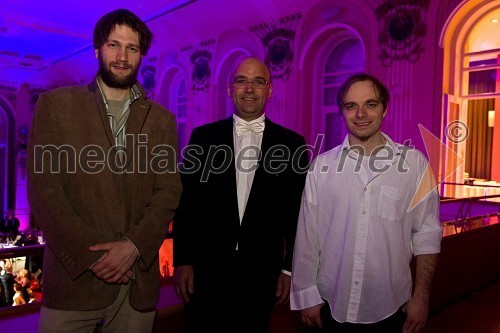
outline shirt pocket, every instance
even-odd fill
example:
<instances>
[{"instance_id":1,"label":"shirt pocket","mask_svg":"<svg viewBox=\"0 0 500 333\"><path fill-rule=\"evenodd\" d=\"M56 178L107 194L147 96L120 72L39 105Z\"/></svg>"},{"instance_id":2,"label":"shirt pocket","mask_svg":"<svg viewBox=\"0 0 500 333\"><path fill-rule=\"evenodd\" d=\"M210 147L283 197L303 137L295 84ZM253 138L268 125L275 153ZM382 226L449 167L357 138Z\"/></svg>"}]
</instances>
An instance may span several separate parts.
<instances>
[{"instance_id":1,"label":"shirt pocket","mask_svg":"<svg viewBox=\"0 0 500 333\"><path fill-rule=\"evenodd\" d=\"M385 220L393 221L397 221L401 220L404 216L406 208L406 201L408 195L408 191L398 188L383 185L381 188L381 192L379 197L378 206L378 210L381 218Z\"/></svg>"}]
</instances>

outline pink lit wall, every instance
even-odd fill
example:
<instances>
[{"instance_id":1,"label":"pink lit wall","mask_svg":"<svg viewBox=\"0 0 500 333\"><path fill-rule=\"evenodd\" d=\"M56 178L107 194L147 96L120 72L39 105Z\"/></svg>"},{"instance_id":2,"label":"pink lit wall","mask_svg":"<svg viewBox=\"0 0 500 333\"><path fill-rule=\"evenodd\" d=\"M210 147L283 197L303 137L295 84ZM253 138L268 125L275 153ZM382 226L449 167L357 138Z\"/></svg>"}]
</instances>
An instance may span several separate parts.
<instances>
[{"instance_id":1,"label":"pink lit wall","mask_svg":"<svg viewBox=\"0 0 500 333\"><path fill-rule=\"evenodd\" d=\"M140 72L139 81L146 84L146 77L152 78L148 83L150 97L177 114L179 83L186 82L186 115L178 118L183 137L180 141L187 142L194 127L229 116L232 111L226 90L230 68L238 58L248 55L257 56L269 62L282 56L285 61L273 67L275 89L266 111L269 118L304 135L309 143L313 144L317 135L325 132L327 116L338 111L333 105L324 106L325 70L329 56L344 40L355 40L360 44L355 54L347 54L342 60L345 71L356 68L378 76L390 89L392 98L383 130L397 142L409 141L419 149L426 152L419 129L419 123L439 138L441 134L443 94L460 96L455 87L459 73L454 66L447 68L447 63L457 61L453 42L449 48L445 42L455 34L466 35L455 16L471 17L473 12L480 12L500 4L499 0L489 2L452 0L421 1L399 6L402 2L384 0L368 2L363 0L344 1L330 0L290 1L286 0L150 1L89 1L76 6L50 0L43 3L41 9L31 8L38 3L18 3L13 0L6 0L7 12L18 5L24 11L17 32L0 38L0 52L17 42L20 54L34 53L27 46L37 46L41 59L32 66L1 66L5 58L0 54L0 94L8 99L16 118L14 127L30 126L37 91L72 84L84 84L92 80L98 68L91 44L91 31L97 18L109 10L120 7L130 8L147 21L155 36L155 41L149 53L143 60L142 68L149 68L147 73ZM17 169L15 211L25 229L29 224L29 209L26 199L26 183ZM500 134L495 132L494 143L494 178L500 181ZM391 20L401 14L411 15L414 25L397 25ZM329 129L343 137L346 132L341 122L332 122ZM42 24L53 19L66 29L49 29ZM209 56L195 59L202 62L202 67L192 59L197 51L206 51ZM272 43L273 29L287 31ZM185 6L168 11L183 2ZM287 40L283 45L278 40ZM2 87L15 90L10 92ZM497 127L500 119L496 116Z\"/></svg>"}]
</instances>

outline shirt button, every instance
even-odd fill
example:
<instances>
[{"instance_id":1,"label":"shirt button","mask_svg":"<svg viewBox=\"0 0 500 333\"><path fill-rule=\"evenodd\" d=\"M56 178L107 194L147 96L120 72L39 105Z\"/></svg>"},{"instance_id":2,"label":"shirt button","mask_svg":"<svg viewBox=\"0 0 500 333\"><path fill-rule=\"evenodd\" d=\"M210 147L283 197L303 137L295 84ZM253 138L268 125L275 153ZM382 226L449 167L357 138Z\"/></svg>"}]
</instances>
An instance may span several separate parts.
<instances>
[{"instance_id":1,"label":"shirt button","mask_svg":"<svg viewBox=\"0 0 500 333\"><path fill-rule=\"evenodd\" d=\"M361 238L364 238L364 235L362 233Z\"/></svg>"},{"instance_id":2,"label":"shirt button","mask_svg":"<svg viewBox=\"0 0 500 333\"><path fill-rule=\"evenodd\" d=\"M364 189L365 193L367 190L366 186Z\"/></svg>"},{"instance_id":3,"label":"shirt button","mask_svg":"<svg viewBox=\"0 0 500 333\"><path fill-rule=\"evenodd\" d=\"M116 200L116 202L118 205L121 201L121 196L118 196Z\"/></svg>"},{"instance_id":4,"label":"shirt button","mask_svg":"<svg viewBox=\"0 0 500 333\"><path fill-rule=\"evenodd\" d=\"M356 281L355 284L356 285L358 285L360 283Z\"/></svg>"},{"instance_id":5,"label":"shirt button","mask_svg":"<svg viewBox=\"0 0 500 333\"><path fill-rule=\"evenodd\" d=\"M366 213L366 211L363 210L362 213L364 216Z\"/></svg>"},{"instance_id":6,"label":"shirt button","mask_svg":"<svg viewBox=\"0 0 500 333\"><path fill-rule=\"evenodd\" d=\"M362 259L358 257L357 259L359 263Z\"/></svg>"}]
</instances>

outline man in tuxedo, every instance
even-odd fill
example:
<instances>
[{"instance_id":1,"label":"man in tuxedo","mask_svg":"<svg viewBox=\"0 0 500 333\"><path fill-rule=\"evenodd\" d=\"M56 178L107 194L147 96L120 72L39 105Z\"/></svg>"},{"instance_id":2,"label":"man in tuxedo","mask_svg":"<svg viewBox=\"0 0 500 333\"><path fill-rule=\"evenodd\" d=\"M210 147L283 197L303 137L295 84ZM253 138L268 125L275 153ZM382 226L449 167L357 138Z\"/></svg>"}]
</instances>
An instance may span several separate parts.
<instances>
[{"instance_id":1,"label":"man in tuxedo","mask_svg":"<svg viewBox=\"0 0 500 333\"><path fill-rule=\"evenodd\" d=\"M304 137L269 120L264 113L265 105L272 92L271 76L268 68L260 59L248 57L235 64L227 89L235 108L234 116L193 129L181 174L183 187L180 206L174 220L174 273L177 292L185 301L186 332L198 332L212 330L219 332L266 332L274 304L282 304L289 300L291 262L297 219L308 161Z\"/></svg>"}]
</instances>

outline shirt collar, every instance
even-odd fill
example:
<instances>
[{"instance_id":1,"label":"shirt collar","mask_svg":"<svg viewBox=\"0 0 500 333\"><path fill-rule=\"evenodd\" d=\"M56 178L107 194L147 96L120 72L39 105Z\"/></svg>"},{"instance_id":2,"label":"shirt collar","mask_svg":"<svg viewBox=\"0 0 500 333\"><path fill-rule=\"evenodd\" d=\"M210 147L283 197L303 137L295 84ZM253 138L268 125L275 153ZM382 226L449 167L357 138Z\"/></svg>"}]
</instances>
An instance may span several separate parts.
<instances>
[{"instance_id":1,"label":"shirt collar","mask_svg":"<svg viewBox=\"0 0 500 333\"><path fill-rule=\"evenodd\" d=\"M139 88L138 88L136 84L135 84L131 87L130 92L129 104L130 104L141 97L141 93ZM106 108L108 108L109 105L108 100L100 84L99 80L99 76L97 76L96 79L96 83Z\"/></svg>"},{"instance_id":2,"label":"shirt collar","mask_svg":"<svg viewBox=\"0 0 500 333\"><path fill-rule=\"evenodd\" d=\"M382 131L382 135L386 141L386 145L390 147L394 153L393 156L393 161L401 155L401 149L399 149L398 145L388 136L384 133ZM341 150L340 148L337 153L337 158L343 152L350 153L351 149L349 141L349 137L347 134L341 146Z\"/></svg>"}]
</instances>

